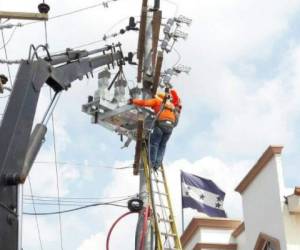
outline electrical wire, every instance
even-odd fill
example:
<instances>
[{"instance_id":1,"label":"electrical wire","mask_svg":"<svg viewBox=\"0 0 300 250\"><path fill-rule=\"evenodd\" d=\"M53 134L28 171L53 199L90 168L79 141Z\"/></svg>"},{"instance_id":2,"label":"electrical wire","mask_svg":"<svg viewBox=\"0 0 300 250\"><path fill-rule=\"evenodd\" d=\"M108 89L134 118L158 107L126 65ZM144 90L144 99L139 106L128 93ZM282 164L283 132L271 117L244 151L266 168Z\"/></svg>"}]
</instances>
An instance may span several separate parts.
<instances>
[{"instance_id":1,"label":"electrical wire","mask_svg":"<svg viewBox=\"0 0 300 250\"><path fill-rule=\"evenodd\" d=\"M146 235L147 231L147 227L148 221L150 210L150 206L145 207L147 208L144 208L143 214L144 213L143 217L144 217L142 232L139 248L139 250L144 250L144 242Z\"/></svg>"},{"instance_id":2,"label":"electrical wire","mask_svg":"<svg viewBox=\"0 0 300 250\"><path fill-rule=\"evenodd\" d=\"M86 167L98 168L109 169L118 170L131 169L132 167L132 165L130 165L122 167L117 167L105 166L95 165L97 164L91 165L87 165L83 163L64 162L61 162L57 161L56 163L59 165L72 165ZM50 161L38 161L33 164L38 165L46 165L55 164L55 162Z\"/></svg>"},{"instance_id":3,"label":"electrical wire","mask_svg":"<svg viewBox=\"0 0 300 250\"><path fill-rule=\"evenodd\" d=\"M107 34L109 32L114 28L125 20L126 20L131 16L127 16L120 19L106 30L103 35L102 37L103 37L102 39L97 40L87 43L82 44L72 47L73 49L77 49L90 46L95 44L102 43L106 42L110 37L109 37L105 40L104 38ZM54 52L54 54L61 53L65 52L65 50L61 50L61 51ZM139 16L134 16L137 17L141 17Z\"/></svg>"},{"instance_id":4,"label":"electrical wire","mask_svg":"<svg viewBox=\"0 0 300 250\"><path fill-rule=\"evenodd\" d=\"M0 47L0 49L2 49L6 46L8 45L8 44L12 39L15 32L17 28L17 26L15 26L13 30L10 35L10 36L6 42L5 41L2 47Z\"/></svg>"},{"instance_id":5,"label":"electrical wire","mask_svg":"<svg viewBox=\"0 0 300 250\"><path fill-rule=\"evenodd\" d=\"M38 198L31 196L24 196L25 205L30 205L35 204L33 205L48 206L56 206L58 205L57 201L54 197L48 198L42 197L44 198ZM76 200L70 200L66 199L62 200L61 198L60 203L60 205L65 207L66 206L73 206L78 207L85 206L93 204L98 204L100 201L100 199L88 199L82 200L84 199ZM129 196L124 196L114 197L114 199L119 198L117 199L128 200L132 199L136 197L136 195L133 195ZM107 204L107 202L111 202L115 203L117 201L112 200L110 201L105 201ZM112 199L111 196L110 199ZM103 200L102 203L104 202Z\"/></svg>"},{"instance_id":6,"label":"electrical wire","mask_svg":"<svg viewBox=\"0 0 300 250\"><path fill-rule=\"evenodd\" d=\"M177 65L178 65L182 58L182 57L178 50L174 47L173 48L178 57L176 62L173 66L173 67Z\"/></svg>"},{"instance_id":7,"label":"electrical wire","mask_svg":"<svg viewBox=\"0 0 300 250\"><path fill-rule=\"evenodd\" d=\"M174 7L175 5L175 10L174 15L175 17L178 13L179 7L177 3L173 1L169 0L162 0L168 3L173 5Z\"/></svg>"},{"instance_id":8,"label":"electrical wire","mask_svg":"<svg viewBox=\"0 0 300 250\"><path fill-rule=\"evenodd\" d=\"M69 203L69 202L66 203L62 202L60 203L61 207L78 207L85 206L93 204L97 204L100 202L95 202L96 201L92 202L73 202ZM37 201L35 199L35 205L44 206L57 206L58 204L57 202ZM32 205L32 202L28 201L30 200L25 200L25 202L24 204L28 205ZM122 203L121 205L123 205Z\"/></svg>"},{"instance_id":9,"label":"electrical wire","mask_svg":"<svg viewBox=\"0 0 300 250\"><path fill-rule=\"evenodd\" d=\"M41 236L39 224L38 219L38 218L35 214L35 219L38 235L39 242L40 246L40 250L41 249L43 250L43 246ZM28 178L29 187L31 195L33 198L33 191L31 182L30 177L29 175ZM34 212L35 213L36 213L36 209L35 204L36 206L34 199L32 198L32 205ZM23 204L25 204L24 201Z\"/></svg>"},{"instance_id":10,"label":"electrical wire","mask_svg":"<svg viewBox=\"0 0 300 250\"><path fill-rule=\"evenodd\" d=\"M114 204L117 202L125 200L126 199L121 199L113 202L93 203L95 204L93 204L87 205L76 208L65 210L50 212L45 212L39 213L41 212L35 213L25 212L22 214L27 215L35 215L39 216L48 215L54 215L66 213L72 212L89 208L93 207L109 205L107 206L114 206L119 207L126 208L128 207L124 205Z\"/></svg>"},{"instance_id":11,"label":"electrical wire","mask_svg":"<svg viewBox=\"0 0 300 250\"><path fill-rule=\"evenodd\" d=\"M75 201L80 200L84 200L84 201L88 200L92 200L96 201L97 200L114 199L119 199L128 198L128 199L138 196L135 194L131 195L116 196L104 197L65 197L61 198L61 201L68 200L72 201L73 200ZM36 200L40 199L53 200L57 200L55 196L42 196L32 195L34 196L28 195L24 195L25 200L26 199L30 199L34 198Z\"/></svg>"},{"instance_id":12,"label":"electrical wire","mask_svg":"<svg viewBox=\"0 0 300 250\"><path fill-rule=\"evenodd\" d=\"M54 154L55 166L56 182L57 194L58 208L59 212L60 212L61 208L60 207L60 192L59 185L58 168L57 159L56 142L55 129L54 114L54 110L51 115L52 127L53 146ZM62 227L62 222L61 213L59 213L58 212L59 223L60 235L60 239L61 249L63 250L63 246ZM52 99L51 94L51 88L49 87L50 100Z\"/></svg>"},{"instance_id":13,"label":"electrical wire","mask_svg":"<svg viewBox=\"0 0 300 250\"><path fill-rule=\"evenodd\" d=\"M137 212L133 212L129 211L130 212L127 212L119 217L112 225L109 230L106 241L106 250L109 250L110 237L113 230L119 221L125 217L131 214L135 213Z\"/></svg>"},{"instance_id":14,"label":"electrical wire","mask_svg":"<svg viewBox=\"0 0 300 250\"><path fill-rule=\"evenodd\" d=\"M51 20L56 19L62 17L63 17L74 14L84 11L94 8L102 6L108 6L108 3L116 1L119 1L117 0L109 0L97 4L85 7L68 12L56 15L56 16L49 17L48 20ZM33 24L38 23L41 21L32 21L34 22L29 22L22 25L24 26L30 25Z\"/></svg>"},{"instance_id":15,"label":"electrical wire","mask_svg":"<svg viewBox=\"0 0 300 250\"><path fill-rule=\"evenodd\" d=\"M61 207L76 207L87 206L92 204L96 204L93 202L89 202L91 203L69 203L63 204L65 203L60 203ZM59 204L56 202L35 202L35 205L44 206L56 206ZM32 202L26 202L23 204L28 205L32 205ZM119 205L123 205L121 204L116 204Z\"/></svg>"},{"instance_id":16,"label":"electrical wire","mask_svg":"<svg viewBox=\"0 0 300 250\"><path fill-rule=\"evenodd\" d=\"M5 57L8 62L8 55L6 47L4 33L2 29L1 31L3 46L5 53ZM9 64L7 64L7 68L9 76L10 84L12 89L12 80L10 68Z\"/></svg>"},{"instance_id":17,"label":"electrical wire","mask_svg":"<svg viewBox=\"0 0 300 250\"><path fill-rule=\"evenodd\" d=\"M9 21L11 19L9 18L8 18L1 23L3 24Z\"/></svg>"}]
</instances>

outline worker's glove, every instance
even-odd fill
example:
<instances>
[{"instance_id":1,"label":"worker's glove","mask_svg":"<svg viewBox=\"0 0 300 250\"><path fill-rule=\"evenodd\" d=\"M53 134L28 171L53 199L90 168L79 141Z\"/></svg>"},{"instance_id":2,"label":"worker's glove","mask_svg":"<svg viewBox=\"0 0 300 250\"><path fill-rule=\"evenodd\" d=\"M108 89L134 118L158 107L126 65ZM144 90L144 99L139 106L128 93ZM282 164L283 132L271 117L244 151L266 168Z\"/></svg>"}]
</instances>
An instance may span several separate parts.
<instances>
[{"instance_id":1,"label":"worker's glove","mask_svg":"<svg viewBox=\"0 0 300 250\"><path fill-rule=\"evenodd\" d=\"M131 105L133 104L133 99L131 97L128 101L128 104Z\"/></svg>"}]
</instances>

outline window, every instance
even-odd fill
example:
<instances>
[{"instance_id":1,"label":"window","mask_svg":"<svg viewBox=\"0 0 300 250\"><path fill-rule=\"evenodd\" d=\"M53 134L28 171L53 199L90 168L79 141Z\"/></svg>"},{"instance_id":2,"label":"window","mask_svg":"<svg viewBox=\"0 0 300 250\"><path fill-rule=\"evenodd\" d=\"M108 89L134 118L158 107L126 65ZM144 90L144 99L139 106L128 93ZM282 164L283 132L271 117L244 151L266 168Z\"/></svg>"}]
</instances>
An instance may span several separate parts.
<instances>
[{"instance_id":1,"label":"window","mask_svg":"<svg viewBox=\"0 0 300 250\"><path fill-rule=\"evenodd\" d=\"M267 241L263 250L276 250L274 244L273 244L269 241Z\"/></svg>"},{"instance_id":2,"label":"window","mask_svg":"<svg viewBox=\"0 0 300 250\"><path fill-rule=\"evenodd\" d=\"M279 240L266 234L262 233L259 234L254 250L280 250L280 244Z\"/></svg>"}]
</instances>

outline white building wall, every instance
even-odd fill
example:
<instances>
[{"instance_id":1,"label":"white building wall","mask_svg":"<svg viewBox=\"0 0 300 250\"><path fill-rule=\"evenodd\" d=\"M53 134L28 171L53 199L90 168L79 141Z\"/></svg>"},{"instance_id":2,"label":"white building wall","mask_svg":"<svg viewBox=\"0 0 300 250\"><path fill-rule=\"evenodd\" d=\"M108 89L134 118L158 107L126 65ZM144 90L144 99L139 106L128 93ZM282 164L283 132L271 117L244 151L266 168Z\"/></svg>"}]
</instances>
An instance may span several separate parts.
<instances>
[{"instance_id":1,"label":"white building wall","mask_svg":"<svg viewBox=\"0 0 300 250\"><path fill-rule=\"evenodd\" d=\"M193 235L192 237L184 248L184 250L193 250L194 246L198 243L201 242L201 238L200 229L197 229L197 230Z\"/></svg>"},{"instance_id":2,"label":"white building wall","mask_svg":"<svg viewBox=\"0 0 300 250\"><path fill-rule=\"evenodd\" d=\"M197 231L193 236L184 249L187 250L192 250L198 242L199 243L203 243L222 244L229 244L231 240L231 235L233 231L234 230L224 229L202 228L201 228L197 230Z\"/></svg>"},{"instance_id":3,"label":"white building wall","mask_svg":"<svg viewBox=\"0 0 300 250\"><path fill-rule=\"evenodd\" d=\"M287 242L287 250L300 250L300 213L291 214L289 211L287 206L285 204L283 213L284 212L283 216L284 218L285 234Z\"/></svg>"},{"instance_id":4,"label":"white building wall","mask_svg":"<svg viewBox=\"0 0 300 250\"><path fill-rule=\"evenodd\" d=\"M241 233L235 240L236 241L232 241L232 243L236 243L237 245L237 250L245 250L246 248L246 244L247 246L245 231Z\"/></svg>"},{"instance_id":5,"label":"white building wall","mask_svg":"<svg viewBox=\"0 0 300 250\"><path fill-rule=\"evenodd\" d=\"M205 228L200 230L201 238L201 242L204 243L211 243L226 244L230 243L231 234L233 230L229 230L211 229L207 228L206 230Z\"/></svg>"},{"instance_id":6,"label":"white building wall","mask_svg":"<svg viewBox=\"0 0 300 250\"><path fill-rule=\"evenodd\" d=\"M245 240L248 244L242 250L253 250L260 232L262 232L278 239L281 245L281 250L287 250L282 212L284 202L282 172L280 155L273 157L242 194L245 228Z\"/></svg>"}]
</instances>

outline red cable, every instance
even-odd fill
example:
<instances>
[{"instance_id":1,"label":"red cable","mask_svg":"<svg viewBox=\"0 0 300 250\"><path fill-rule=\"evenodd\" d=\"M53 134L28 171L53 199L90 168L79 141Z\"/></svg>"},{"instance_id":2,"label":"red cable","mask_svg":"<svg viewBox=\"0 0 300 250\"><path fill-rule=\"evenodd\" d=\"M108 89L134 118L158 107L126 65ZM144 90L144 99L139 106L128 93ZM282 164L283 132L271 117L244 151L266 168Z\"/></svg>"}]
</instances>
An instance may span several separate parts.
<instances>
[{"instance_id":1,"label":"red cable","mask_svg":"<svg viewBox=\"0 0 300 250\"><path fill-rule=\"evenodd\" d=\"M144 220L143 227L142 236L141 238L139 250L144 250L144 241L147 230L147 223L150 212L150 208L149 206L145 208L144 211Z\"/></svg>"},{"instance_id":2,"label":"red cable","mask_svg":"<svg viewBox=\"0 0 300 250\"><path fill-rule=\"evenodd\" d=\"M109 243L111 234L114 228L119 221L123 218L130 214L135 213L137 212L128 212L126 213L121 216L115 221L111 227L107 236L106 243L106 250L109 250Z\"/></svg>"}]
</instances>

